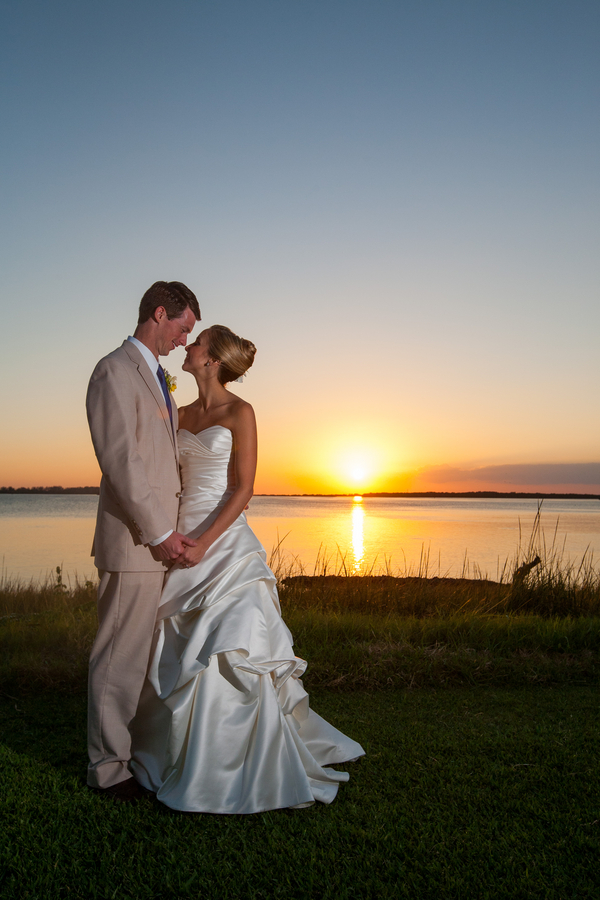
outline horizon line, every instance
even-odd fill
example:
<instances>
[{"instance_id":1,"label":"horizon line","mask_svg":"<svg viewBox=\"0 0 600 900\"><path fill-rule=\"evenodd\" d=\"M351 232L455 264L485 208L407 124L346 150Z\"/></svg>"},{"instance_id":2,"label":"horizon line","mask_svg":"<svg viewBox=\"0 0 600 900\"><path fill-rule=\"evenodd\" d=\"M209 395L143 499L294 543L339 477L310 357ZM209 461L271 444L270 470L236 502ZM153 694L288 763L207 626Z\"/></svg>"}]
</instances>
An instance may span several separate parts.
<instances>
[{"instance_id":1,"label":"horizon line","mask_svg":"<svg viewBox=\"0 0 600 900\"><path fill-rule=\"evenodd\" d=\"M521 491L508 491L504 492L489 490L459 491L455 492L443 491L383 492L361 492L355 491L343 493L339 492L325 493L253 493L253 497L347 497L394 498L398 497L417 498L425 498L445 497L452 498L511 499L583 499L600 500L600 494L573 492ZM99 495L100 486L63 487L58 485L46 487L42 486L16 488L9 486L0 486L0 494L66 494Z\"/></svg>"}]
</instances>

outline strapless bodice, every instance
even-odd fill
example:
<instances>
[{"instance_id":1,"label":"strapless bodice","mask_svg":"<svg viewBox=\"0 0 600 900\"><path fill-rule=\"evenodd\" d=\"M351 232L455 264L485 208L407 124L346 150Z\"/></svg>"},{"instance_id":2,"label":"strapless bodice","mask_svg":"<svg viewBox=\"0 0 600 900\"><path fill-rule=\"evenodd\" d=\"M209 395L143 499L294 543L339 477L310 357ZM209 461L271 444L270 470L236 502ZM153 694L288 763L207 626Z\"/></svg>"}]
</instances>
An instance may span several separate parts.
<instances>
[{"instance_id":1,"label":"strapless bodice","mask_svg":"<svg viewBox=\"0 0 600 900\"><path fill-rule=\"evenodd\" d=\"M230 473L230 463L233 446L233 436L229 429L220 425L215 425L194 434L182 428L178 433L178 439L183 492L182 499L202 493L207 502L218 502L233 486Z\"/></svg>"}]
</instances>

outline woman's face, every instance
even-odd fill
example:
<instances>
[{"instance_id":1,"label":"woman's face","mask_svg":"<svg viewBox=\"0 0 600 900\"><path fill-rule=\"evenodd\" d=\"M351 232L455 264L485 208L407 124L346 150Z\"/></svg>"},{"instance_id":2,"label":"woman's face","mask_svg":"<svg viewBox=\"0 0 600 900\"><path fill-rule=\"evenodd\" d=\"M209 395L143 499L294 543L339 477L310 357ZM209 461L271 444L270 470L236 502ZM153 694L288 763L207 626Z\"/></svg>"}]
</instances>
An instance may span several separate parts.
<instances>
[{"instance_id":1,"label":"woman's face","mask_svg":"<svg viewBox=\"0 0 600 900\"><path fill-rule=\"evenodd\" d=\"M195 341L187 346L186 351L186 356L181 370L193 372L201 369L210 359L208 352L209 336L209 332L207 328L199 334Z\"/></svg>"}]
</instances>

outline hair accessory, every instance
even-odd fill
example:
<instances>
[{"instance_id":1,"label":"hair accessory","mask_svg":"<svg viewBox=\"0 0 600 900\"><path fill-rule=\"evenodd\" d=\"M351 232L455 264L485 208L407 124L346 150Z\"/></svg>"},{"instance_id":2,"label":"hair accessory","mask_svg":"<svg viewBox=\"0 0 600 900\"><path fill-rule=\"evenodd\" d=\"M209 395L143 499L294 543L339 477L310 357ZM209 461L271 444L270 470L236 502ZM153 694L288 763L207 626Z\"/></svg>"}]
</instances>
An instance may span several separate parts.
<instances>
[{"instance_id":1,"label":"hair accessory","mask_svg":"<svg viewBox=\"0 0 600 900\"><path fill-rule=\"evenodd\" d=\"M243 383L246 376L246 373L244 373L237 378L235 380L236 383Z\"/></svg>"}]
</instances>

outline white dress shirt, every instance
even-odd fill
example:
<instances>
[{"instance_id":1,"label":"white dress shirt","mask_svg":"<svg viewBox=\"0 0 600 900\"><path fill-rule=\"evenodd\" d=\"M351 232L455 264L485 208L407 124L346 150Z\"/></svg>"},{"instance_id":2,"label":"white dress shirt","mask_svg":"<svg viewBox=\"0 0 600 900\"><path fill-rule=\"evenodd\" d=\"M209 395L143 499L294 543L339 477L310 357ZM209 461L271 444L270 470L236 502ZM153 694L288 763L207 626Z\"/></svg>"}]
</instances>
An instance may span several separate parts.
<instances>
[{"instance_id":1,"label":"white dress shirt","mask_svg":"<svg viewBox=\"0 0 600 900\"><path fill-rule=\"evenodd\" d=\"M128 336L127 340L133 343L142 355L154 377L161 393L161 397L164 397L161 384L158 377L158 372L159 362L150 349L144 344L134 337ZM149 546L155 546L161 543L165 540L175 531L172 529L159 538L149 542Z\"/></svg>"},{"instance_id":2,"label":"white dress shirt","mask_svg":"<svg viewBox=\"0 0 600 900\"><path fill-rule=\"evenodd\" d=\"M144 344L134 337L128 336L127 340L133 343L141 353L155 378L157 384L161 389L161 397L162 395L162 387L159 380L157 372L158 372L159 362L150 349Z\"/></svg>"}]
</instances>

